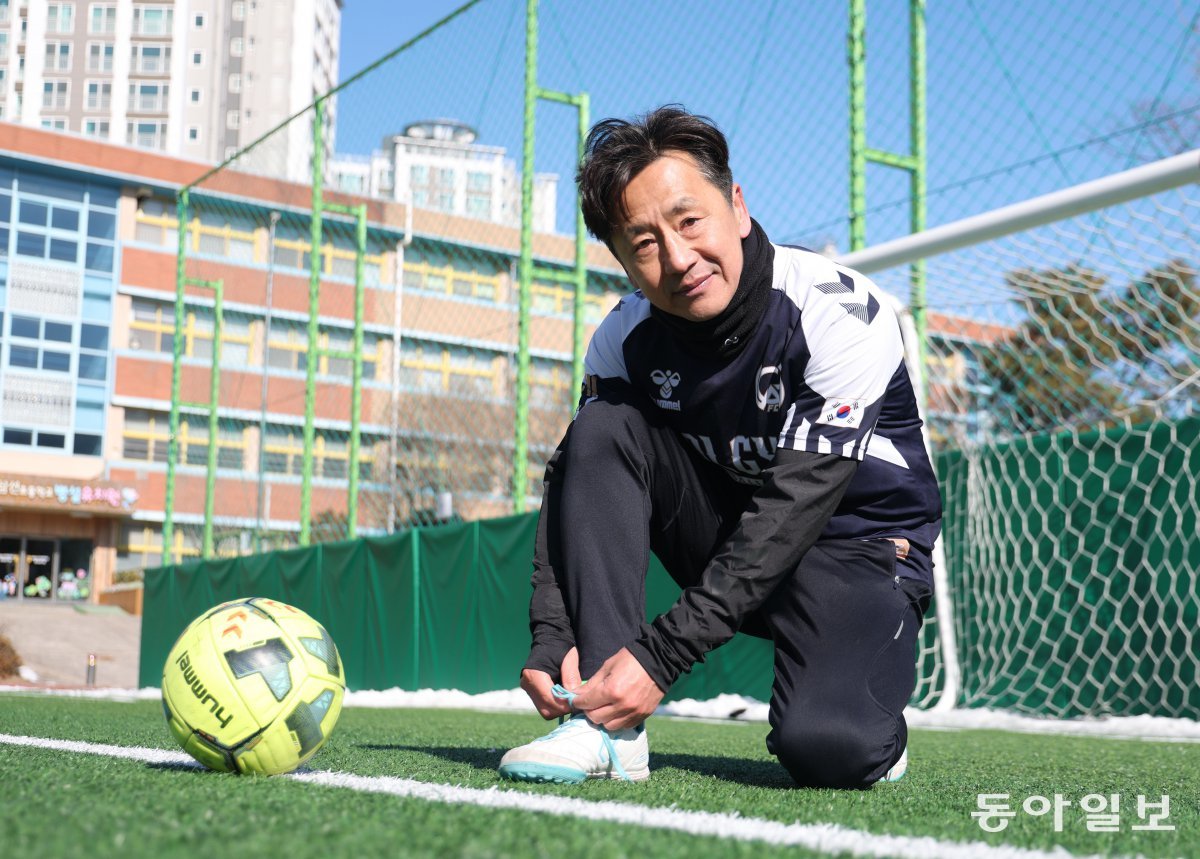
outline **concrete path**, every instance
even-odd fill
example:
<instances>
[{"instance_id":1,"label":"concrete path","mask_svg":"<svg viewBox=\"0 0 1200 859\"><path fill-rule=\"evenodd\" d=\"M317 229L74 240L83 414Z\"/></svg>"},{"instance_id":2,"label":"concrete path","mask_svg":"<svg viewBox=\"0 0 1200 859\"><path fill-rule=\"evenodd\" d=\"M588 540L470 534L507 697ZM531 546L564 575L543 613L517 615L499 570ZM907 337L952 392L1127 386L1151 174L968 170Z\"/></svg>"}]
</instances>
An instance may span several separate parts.
<instances>
[{"instance_id":1,"label":"concrete path","mask_svg":"<svg viewBox=\"0 0 1200 859\"><path fill-rule=\"evenodd\" d=\"M105 608L90 612L69 604L54 604L9 599L0 601L0 632L10 639L23 663L38 673L38 685L84 686L86 682L87 658L89 653L96 653L96 687L137 688L141 617ZM5 678L0 683L12 683L16 678Z\"/></svg>"}]
</instances>

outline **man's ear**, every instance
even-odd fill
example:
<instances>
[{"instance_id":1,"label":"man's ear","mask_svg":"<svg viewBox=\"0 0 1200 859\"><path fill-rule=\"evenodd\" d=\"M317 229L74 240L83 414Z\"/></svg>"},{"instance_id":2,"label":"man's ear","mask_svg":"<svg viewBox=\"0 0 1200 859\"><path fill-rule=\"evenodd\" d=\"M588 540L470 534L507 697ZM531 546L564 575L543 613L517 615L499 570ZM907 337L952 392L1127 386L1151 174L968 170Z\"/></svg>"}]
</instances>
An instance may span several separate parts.
<instances>
[{"instance_id":1,"label":"man's ear","mask_svg":"<svg viewBox=\"0 0 1200 859\"><path fill-rule=\"evenodd\" d=\"M738 183L732 185L731 204L738 222L739 234L740 238L746 238L749 234L751 230L751 222L750 218L741 187Z\"/></svg>"}]
</instances>

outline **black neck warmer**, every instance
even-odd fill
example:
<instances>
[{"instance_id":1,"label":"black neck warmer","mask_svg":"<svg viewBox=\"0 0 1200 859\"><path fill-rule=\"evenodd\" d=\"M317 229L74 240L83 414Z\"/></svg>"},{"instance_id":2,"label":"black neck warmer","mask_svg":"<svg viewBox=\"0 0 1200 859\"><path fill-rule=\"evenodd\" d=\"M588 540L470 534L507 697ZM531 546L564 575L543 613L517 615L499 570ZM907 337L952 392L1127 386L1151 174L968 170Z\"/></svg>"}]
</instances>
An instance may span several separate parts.
<instances>
[{"instance_id":1,"label":"black neck warmer","mask_svg":"<svg viewBox=\"0 0 1200 859\"><path fill-rule=\"evenodd\" d=\"M750 234L742 240L743 267L737 288L727 307L716 317L703 321L691 321L652 307L651 314L658 322L667 327L687 350L701 355L729 358L736 356L743 349L766 309L772 284L774 250L761 226L752 219Z\"/></svg>"}]
</instances>

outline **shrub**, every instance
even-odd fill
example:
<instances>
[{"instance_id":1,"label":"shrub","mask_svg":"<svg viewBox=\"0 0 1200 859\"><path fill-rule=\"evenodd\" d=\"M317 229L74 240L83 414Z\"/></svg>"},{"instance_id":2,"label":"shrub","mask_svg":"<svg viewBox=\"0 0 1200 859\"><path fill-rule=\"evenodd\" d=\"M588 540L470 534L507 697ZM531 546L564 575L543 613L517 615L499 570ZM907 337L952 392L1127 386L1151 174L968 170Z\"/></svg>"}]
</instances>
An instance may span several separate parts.
<instances>
[{"instance_id":1,"label":"shrub","mask_svg":"<svg viewBox=\"0 0 1200 859\"><path fill-rule=\"evenodd\" d=\"M10 641L5 635L0 634L0 678L10 677L16 675L22 663L20 658L15 648Z\"/></svg>"}]
</instances>

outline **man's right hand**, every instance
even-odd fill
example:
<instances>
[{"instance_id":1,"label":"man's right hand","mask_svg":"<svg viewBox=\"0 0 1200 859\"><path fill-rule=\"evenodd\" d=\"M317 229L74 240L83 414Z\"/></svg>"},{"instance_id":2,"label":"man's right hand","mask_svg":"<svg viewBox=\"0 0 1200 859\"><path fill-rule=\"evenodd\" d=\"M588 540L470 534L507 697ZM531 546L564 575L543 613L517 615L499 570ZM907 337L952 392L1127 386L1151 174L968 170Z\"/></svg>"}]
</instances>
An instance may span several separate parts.
<instances>
[{"instance_id":1,"label":"man's right hand","mask_svg":"<svg viewBox=\"0 0 1200 859\"><path fill-rule=\"evenodd\" d=\"M535 669L523 669L519 685L529 696L541 716L547 720L571 714L572 709L566 700L555 697L552 692L554 681L549 673ZM577 647L572 647L565 656L560 669L561 685L572 691L577 691L581 685Z\"/></svg>"}]
</instances>

